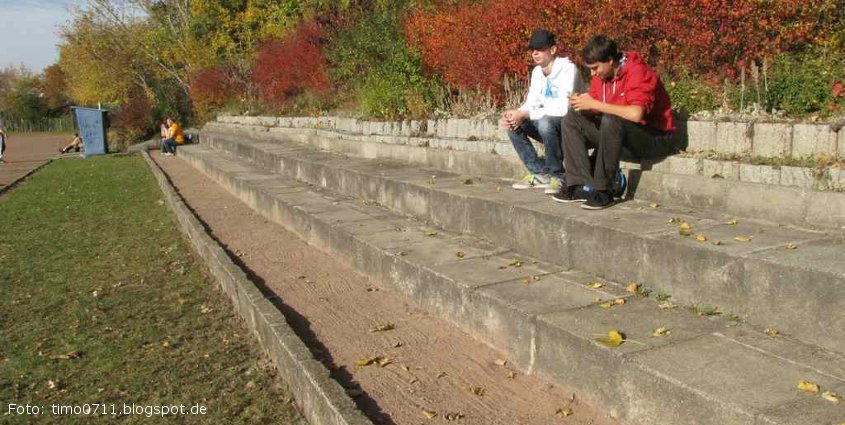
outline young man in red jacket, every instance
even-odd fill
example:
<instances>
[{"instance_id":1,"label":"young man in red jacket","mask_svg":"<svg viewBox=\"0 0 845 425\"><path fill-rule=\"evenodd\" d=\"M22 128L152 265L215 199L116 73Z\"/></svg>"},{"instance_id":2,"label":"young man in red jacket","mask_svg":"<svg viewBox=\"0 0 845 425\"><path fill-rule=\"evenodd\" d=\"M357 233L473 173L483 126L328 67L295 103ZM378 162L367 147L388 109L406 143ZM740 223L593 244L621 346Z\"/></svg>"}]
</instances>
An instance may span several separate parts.
<instances>
[{"instance_id":1,"label":"young man in red jacket","mask_svg":"<svg viewBox=\"0 0 845 425\"><path fill-rule=\"evenodd\" d=\"M614 41L602 35L591 38L580 54L593 75L589 93L575 94L570 97L571 109L563 121L564 156L567 186L552 197L559 202L584 202L582 209L602 209L614 204L613 182L618 173L622 147L626 148L639 158L658 157L670 155L676 151L672 138L674 127L669 96L656 72L645 64L637 52L621 52ZM588 153L589 148L597 149L597 159L593 173Z\"/></svg>"}]
</instances>

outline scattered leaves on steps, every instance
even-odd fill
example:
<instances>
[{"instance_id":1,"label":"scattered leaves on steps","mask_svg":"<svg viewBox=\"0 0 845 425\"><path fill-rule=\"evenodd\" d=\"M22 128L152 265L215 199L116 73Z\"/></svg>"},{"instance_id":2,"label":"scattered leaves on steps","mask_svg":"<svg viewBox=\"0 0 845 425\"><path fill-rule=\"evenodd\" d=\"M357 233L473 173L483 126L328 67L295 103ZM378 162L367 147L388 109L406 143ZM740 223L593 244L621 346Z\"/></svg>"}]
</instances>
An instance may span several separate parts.
<instances>
[{"instance_id":1,"label":"scattered leaves on steps","mask_svg":"<svg viewBox=\"0 0 845 425\"><path fill-rule=\"evenodd\" d=\"M393 330L395 329L395 325L391 323L387 323L383 325L379 325L375 327L370 329L370 332L381 332Z\"/></svg>"},{"instance_id":2,"label":"scattered leaves on steps","mask_svg":"<svg viewBox=\"0 0 845 425\"><path fill-rule=\"evenodd\" d=\"M599 304L599 307L604 308L611 308L618 305L624 305L626 301L622 298L617 298L617 299Z\"/></svg>"},{"instance_id":3,"label":"scattered leaves on steps","mask_svg":"<svg viewBox=\"0 0 845 425\"><path fill-rule=\"evenodd\" d=\"M820 389L818 385L810 381L804 380L800 380L797 386L798 390L799 389L806 392L819 393Z\"/></svg>"},{"instance_id":4,"label":"scattered leaves on steps","mask_svg":"<svg viewBox=\"0 0 845 425\"><path fill-rule=\"evenodd\" d=\"M822 398L825 400L835 404L838 404L842 402L842 398L839 394L828 391L826 391L822 393Z\"/></svg>"},{"instance_id":5,"label":"scattered leaves on steps","mask_svg":"<svg viewBox=\"0 0 845 425\"><path fill-rule=\"evenodd\" d=\"M605 286L604 283L596 281L592 282L590 282L585 285L587 287L591 289L599 289Z\"/></svg>"},{"instance_id":6,"label":"scattered leaves on steps","mask_svg":"<svg viewBox=\"0 0 845 425\"><path fill-rule=\"evenodd\" d=\"M596 341L608 347L617 347L623 344L625 340L624 334L614 328L607 332L607 336L603 336L596 338Z\"/></svg>"},{"instance_id":7,"label":"scattered leaves on steps","mask_svg":"<svg viewBox=\"0 0 845 425\"><path fill-rule=\"evenodd\" d=\"M665 327L661 327L654 329L651 335L654 337L662 337L670 334L671 333L670 329L669 329Z\"/></svg>"}]
</instances>

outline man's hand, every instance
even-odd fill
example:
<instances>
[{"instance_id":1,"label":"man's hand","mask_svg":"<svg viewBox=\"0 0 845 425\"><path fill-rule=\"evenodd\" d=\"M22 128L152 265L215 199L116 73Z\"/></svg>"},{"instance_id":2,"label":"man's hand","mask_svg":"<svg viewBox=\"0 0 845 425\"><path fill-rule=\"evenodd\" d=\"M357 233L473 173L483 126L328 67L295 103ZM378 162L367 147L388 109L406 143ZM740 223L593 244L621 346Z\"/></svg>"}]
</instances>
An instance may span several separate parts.
<instances>
[{"instance_id":1,"label":"man's hand","mask_svg":"<svg viewBox=\"0 0 845 425\"><path fill-rule=\"evenodd\" d=\"M500 124L503 129L510 130L514 130L520 126L528 116L528 112L519 110L508 110L503 113L502 118L500 121Z\"/></svg>"},{"instance_id":2,"label":"man's hand","mask_svg":"<svg viewBox=\"0 0 845 425\"><path fill-rule=\"evenodd\" d=\"M593 98L587 93L583 93L579 94L575 93L569 97L570 105L577 111L594 111L598 109L598 104L602 102L597 101Z\"/></svg>"},{"instance_id":3,"label":"man's hand","mask_svg":"<svg viewBox=\"0 0 845 425\"><path fill-rule=\"evenodd\" d=\"M602 102L595 99L585 92L581 94L573 94L570 98L570 105L577 111L589 112L597 113L615 115L632 122L640 123L643 118L644 112L643 108L638 105L619 105Z\"/></svg>"}]
</instances>

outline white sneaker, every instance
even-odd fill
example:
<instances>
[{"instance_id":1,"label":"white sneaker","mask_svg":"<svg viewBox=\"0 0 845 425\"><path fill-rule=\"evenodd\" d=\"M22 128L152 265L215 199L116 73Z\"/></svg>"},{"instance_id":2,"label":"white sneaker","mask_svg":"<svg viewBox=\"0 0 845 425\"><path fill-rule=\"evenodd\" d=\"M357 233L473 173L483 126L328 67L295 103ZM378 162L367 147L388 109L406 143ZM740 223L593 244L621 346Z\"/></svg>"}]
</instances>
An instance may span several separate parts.
<instances>
[{"instance_id":1,"label":"white sneaker","mask_svg":"<svg viewBox=\"0 0 845 425\"><path fill-rule=\"evenodd\" d=\"M562 182L560 178L555 177L551 177L549 183L546 187L544 191L545 194L555 194L560 191L562 186Z\"/></svg>"},{"instance_id":2,"label":"white sneaker","mask_svg":"<svg viewBox=\"0 0 845 425\"><path fill-rule=\"evenodd\" d=\"M529 173L519 182L513 184L512 187L517 190L521 190L535 188L545 188L549 186L550 180L550 175L541 175L537 174Z\"/></svg>"}]
</instances>

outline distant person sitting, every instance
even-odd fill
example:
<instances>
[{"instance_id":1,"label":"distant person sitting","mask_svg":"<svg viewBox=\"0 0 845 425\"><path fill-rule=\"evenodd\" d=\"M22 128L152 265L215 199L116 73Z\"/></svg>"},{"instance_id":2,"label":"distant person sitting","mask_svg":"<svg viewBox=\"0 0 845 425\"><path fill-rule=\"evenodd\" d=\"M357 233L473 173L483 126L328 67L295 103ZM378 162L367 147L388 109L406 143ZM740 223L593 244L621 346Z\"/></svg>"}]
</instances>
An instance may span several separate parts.
<instances>
[{"instance_id":1,"label":"distant person sitting","mask_svg":"<svg viewBox=\"0 0 845 425\"><path fill-rule=\"evenodd\" d=\"M163 155L167 156L171 156L175 154L177 145L183 145L185 142L185 138L180 126L172 118L168 117L165 123L162 127L162 141L161 150Z\"/></svg>"},{"instance_id":2,"label":"distant person sitting","mask_svg":"<svg viewBox=\"0 0 845 425\"><path fill-rule=\"evenodd\" d=\"M0 121L0 163L1 163L5 162L4 158L4 154L6 149L7 135L4 128L2 121Z\"/></svg>"},{"instance_id":3,"label":"distant person sitting","mask_svg":"<svg viewBox=\"0 0 845 425\"><path fill-rule=\"evenodd\" d=\"M75 152L79 152L83 148L83 143L81 138L78 133L75 133L73 139L67 146L63 147L59 152L63 154L68 152L73 149Z\"/></svg>"},{"instance_id":4,"label":"distant person sitting","mask_svg":"<svg viewBox=\"0 0 845 425\"><path fill-rule=\"evenodd\" d=\"M512 187L516 189L544 188L546 193L552 194L558 192L564 179L563 157L561 135L561 120L567 113L569 106L568 98L573 90L578 69L567 57L556 57L557 50L554 34L542 29L536 29L527 46L535 65L532 71L526 100L518 109L505 111L500 121L521 160L529 172L522 181L515 183ZM545 160L541 161L529 137L543 143L545 150Z\"/></svg>"}]
</instances>

